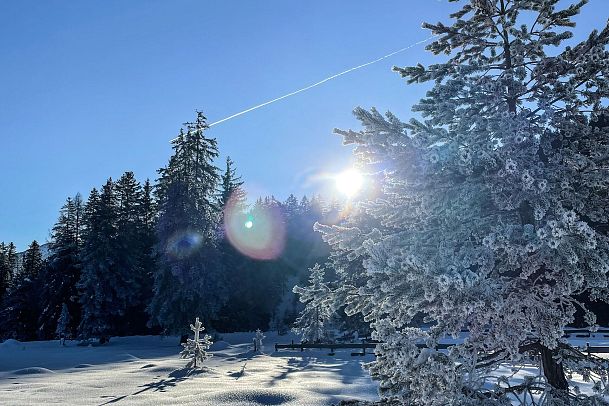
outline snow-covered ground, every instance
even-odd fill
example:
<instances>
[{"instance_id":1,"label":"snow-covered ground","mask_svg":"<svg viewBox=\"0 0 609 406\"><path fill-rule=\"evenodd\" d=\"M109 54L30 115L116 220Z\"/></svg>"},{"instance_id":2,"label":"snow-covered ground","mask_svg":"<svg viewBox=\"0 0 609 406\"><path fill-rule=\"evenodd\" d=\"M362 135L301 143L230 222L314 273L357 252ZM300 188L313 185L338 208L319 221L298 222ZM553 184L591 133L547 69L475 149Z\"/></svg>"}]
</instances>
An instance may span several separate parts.
<instances>
[{"instance_id":1,"label":"snow-covered ground","mask_svg":"<svg viewBox=\"0 0 609 406\"><path fill-rule=\"evenodd\" d=\"M224 334L211 348L213 356L207 363L207 370L193 373L183 368L188 361L179 358L178 338L153 336L137 337L114 337L108 345L93 347L82 347L73 342L62 348L57 341L21 343L10 339L0 344L0 405L110 405L114 404L149 405L330 405L345 399L378 399L377 386L362 368L362 363L373 360L372 354L365 357L353 357L350 350L337 351L334 357L321 350L292 351L288 350L274 351L274 342L286 343L299 340L293 335L278 336L274 333L266 333L264 354L251 352L251 343L254 333ZM504 373L514 383L521 381L525 375L536 375L539 367L532 365L516 371L506 366ZM609 338L601 333L589 337L571 337L572 343L584 347L587 341L592 345L609 345ZM590 393L589 383L582 383L580 377L573 377L584 393Z\"/></svg>"},{"instance_id":2,"label":"snow-covered ground","mask_svg":"<svg viewBox=\"0 0 609 406\"><path fill-rule=\"evenodd\" d=\"M274 342L286 343L297 338L289 335L279 337L273 333L266 333L264 355L251 352L252 333L223 334L222 340L212 345L213 358L207 362L208 371L191 374L183 368L187 361L179 358L180 348L176 337L115 337L108 345L97 347L81 347L71 343L62 348L57 341L19 343L12 339L0 344L0 405L113 405L287 405L330 405L344 399L377 399L377 387L362 367L362 363L372 360L372 356L352 357L350 350L337 351L335 356L328 356L327 351L309 350L304 352L284 350L274 352Z\"/></svg>"}]
</instances>

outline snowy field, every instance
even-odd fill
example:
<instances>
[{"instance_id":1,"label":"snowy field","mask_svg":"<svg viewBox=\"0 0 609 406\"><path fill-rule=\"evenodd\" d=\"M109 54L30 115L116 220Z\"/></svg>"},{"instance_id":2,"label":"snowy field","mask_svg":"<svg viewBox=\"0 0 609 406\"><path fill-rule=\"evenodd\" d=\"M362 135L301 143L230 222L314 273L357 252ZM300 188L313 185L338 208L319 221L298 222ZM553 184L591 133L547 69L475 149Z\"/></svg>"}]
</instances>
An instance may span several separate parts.
<instances>
[{"instance_id":1,"label":"snowy field","mask_svg":"<svg viewBox=\"0 0 609 406\"><path fill-rule=\"evenodd\" d=\"M373 360L371 355L364 357L351 357L351 350L337 351L336 356L327 356L328 351L310 350L304 352L285 350L274 352L274 342L287 343L297 338L293 336L278 337L272 333L266 333L264 355L251 352L252 333L223 334L223 341L216 342L211 349L214 356L207 364L208 371L190 374L183 368L187 361L179 358L178 338L153 336L113 338L108 345L97 347L78 347L74 342L63 348L55 341L21 343L11 340L0 344L0 405L7 405L172 405L330 405L344 399L377 399L377 387L362 368L362 362Z\"/></svg>"},{"instance_id":2,"label":"snowy field","mask_svg":"<svg viewBox=\"0 0 609 406\"><path fill-rule=\"evenodd\" d=\"M337 351L335 356L328 356L328 351L316 350L296 351L284 350L274 352L274 342L287 343L298 338L290 335L278 337L275 333L266 333L264 354L251 352L252 333L224 334L211 348L213 356L207 363L207 370L193 373L183 369L188 360L179 359L178 337L114 337L108 345L96 347L82 347L73 342L62 348L57 341L32 342L22 343L10 340L0 344L0 405L147 405L332 405L344 399L378 399L376 385L362 368L362 363L373 360L372 355L353 357L350 350ZM538 368L532 365L516 371L504 366L504 372L513 383L521 382L524 376L538 374ZM572 342L583 347L588 341L592 345L609 345L609 338L597 333L591 337L572 337ZM589 385L576 376L575 381L585 393L591 393Z\"/></svg>"}]
</instances>

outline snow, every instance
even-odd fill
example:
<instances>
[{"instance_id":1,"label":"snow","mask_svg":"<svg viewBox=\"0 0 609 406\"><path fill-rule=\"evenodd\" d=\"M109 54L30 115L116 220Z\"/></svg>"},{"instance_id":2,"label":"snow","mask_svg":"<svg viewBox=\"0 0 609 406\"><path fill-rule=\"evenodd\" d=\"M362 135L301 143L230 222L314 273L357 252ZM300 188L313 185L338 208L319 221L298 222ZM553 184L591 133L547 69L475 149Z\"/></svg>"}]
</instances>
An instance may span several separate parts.
<instances>
[{"instance_id":1,"label":"snow","mask_svg":"<svg viewBox=\"0 0 609 406\"><path fill-rule=\"evenodd\" d=\"M24 342L8 340L0 344L0 404L15 405L64 404L77 405L98 405L118 403L122 405L164 405L168 404L203 405L328 405L344 399L378 400L377 386L362 368L362 363L371 361L374 356L352 357L349 350L337 351L335 357L322 350L274 352L274 343L287 343L298 338L293 335L279 336L272 332L265 333L263 353L253 353L252 348L253 332L226 334L211 349L214 356L206 361L202 370L188 370L184 368L187 362L179 357L180 348L178 337L141 336L112 338L108 345L93 347L77 346L75 342L67 342L64 348L56 341Z\"/></svg>"},{"instance_id":2,"label":"snow","mask_svg":"<svg viewBox=\"0 0 609 406\"><path fill-rule=\"evenodd\" d=\"M297 335L278 336L276 332L267 332L262 354L252 351L253 332L224 334L210 349L214 356L206 361L202 370L184 369L187 361L179 357L178 337L141 336L112 338L108 346L79 346L69 341L64 348L56 341L24 342L9 339L0 344L0 405L37 405L41 404L70 405L98 405L118 403L126 405L172 404L199 405L329 405L347 399L377 400L377 384L371 381L361 364L373 360L373 356L351 357L351 350L337 350L335 356L329 356L327 350L285 351L274 352L274 343L298 342ZM512 383L521 382L525 376L538 374L538 365L529 365L516 372L507 366L501 366L501 373L509 376ZM570 341L576 345L609 345L609 338L599 332L591 337L573 337ZM591 393L589 385L582 382L581 377L575 376L573 382L579 385L583 393Z\"/></svg>"}]
</instances>

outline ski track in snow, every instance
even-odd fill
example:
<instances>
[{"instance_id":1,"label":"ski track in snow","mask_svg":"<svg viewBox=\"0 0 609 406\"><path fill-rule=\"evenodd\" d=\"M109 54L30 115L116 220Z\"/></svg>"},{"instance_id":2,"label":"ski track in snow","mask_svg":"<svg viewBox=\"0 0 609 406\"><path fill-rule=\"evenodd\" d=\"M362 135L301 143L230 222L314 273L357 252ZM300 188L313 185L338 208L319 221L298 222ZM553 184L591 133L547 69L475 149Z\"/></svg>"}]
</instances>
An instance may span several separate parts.
<instances>
[{"instance_id":1,"label":"ski track in snow","mask_svg":"<svg viewBox=\"0 0 609 406\"><path fill-rule=\"evenodd\" d=\"M178 337L113 337L109 345L97 347L81 347L72 342L64 348L56 341L20 343L16 342L0 343L0 405L220 405L330 405L344 399L377 399L377 386L362 368L362 363L373 360L371 355L364 357L351 357L349 349L332 357L327 355L327 351L274 351L274 342L288 342L297 337L266 333L264 354L251 352L251 340L255 333L224 334L222 342L202 371L188 371L183 368L188 361L179 358Z\"/></svg>"}]
</instances>

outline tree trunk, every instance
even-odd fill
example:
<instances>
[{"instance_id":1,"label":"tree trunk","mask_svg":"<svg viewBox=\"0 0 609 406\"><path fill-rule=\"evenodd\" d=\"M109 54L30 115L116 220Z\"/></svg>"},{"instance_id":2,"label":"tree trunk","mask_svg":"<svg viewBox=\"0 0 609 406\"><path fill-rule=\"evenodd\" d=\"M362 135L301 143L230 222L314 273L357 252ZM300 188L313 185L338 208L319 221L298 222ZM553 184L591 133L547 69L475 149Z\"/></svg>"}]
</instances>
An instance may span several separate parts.
<instances>
[{"instance_id":1,"label":"tree trunk","mask_svg":"<svg viewBox=\"0 0 609 406\"><path fill-rule=\"evenodd\" d=\"M558 363L553 357L555 355L555 351L541 345L541 358L544 375L549 385L556 389L563 390L568 390L568 383L566 379L562 363Z\"/></svg>"}]
</instances>

